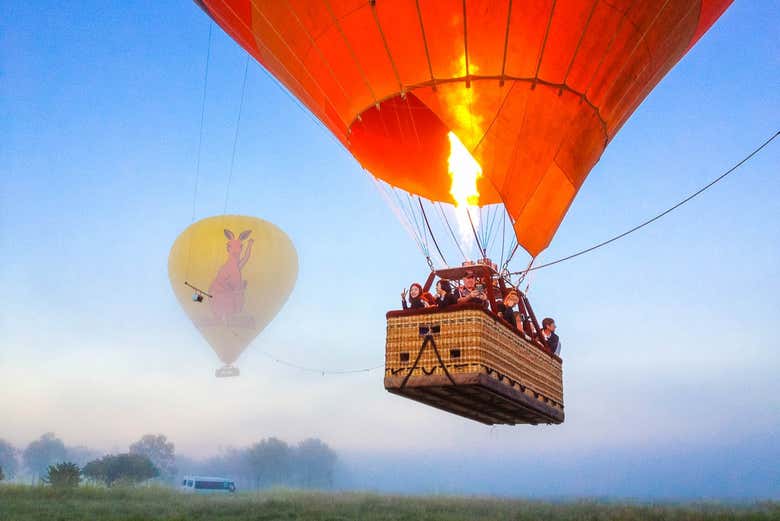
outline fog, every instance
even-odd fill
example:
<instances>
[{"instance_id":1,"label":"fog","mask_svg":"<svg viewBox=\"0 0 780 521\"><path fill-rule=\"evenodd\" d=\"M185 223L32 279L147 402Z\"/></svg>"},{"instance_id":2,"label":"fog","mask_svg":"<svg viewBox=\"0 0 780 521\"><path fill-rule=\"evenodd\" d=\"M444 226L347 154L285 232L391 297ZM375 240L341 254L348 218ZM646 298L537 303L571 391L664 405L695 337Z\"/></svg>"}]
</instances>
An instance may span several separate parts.
<instances>
[{"instance_id":1,"label":"fog","mask_svg":"<svg viewBox=\"0 0 780 521\"><path fill-rule=\"evenodd\" d=\"M414 495L451 494L552 499L600 498L671 501L680 500L709 500L744 501L780 498L780 449L774 436L766 436L744 444L701 445L687 446L679 444L649 448L606 449L585 453L562 447L552 447L542 453L521 455L500 453L494 450L466 451L462 454L431 451L380 452L336 451L323 441L309 439L295 445L273 438L262 440L250 447L221 449L211 456L174 453L170 474L165 473L154 482L164 486L176 486L187 475L219 476L236 481L239 490L247 491L279 486L310 488L322 490L355 490ZM6 479L22 483L37 483L37 474L29 466L31 459L29 447L16 447L15 458L8 453L9 443L0 440L0 465L5 469ZM86 463L102 456L107 452L80 446L66 446L63 454L49 454L50 462L73 461L83 468Z\"/></svg>"}]
</instances>

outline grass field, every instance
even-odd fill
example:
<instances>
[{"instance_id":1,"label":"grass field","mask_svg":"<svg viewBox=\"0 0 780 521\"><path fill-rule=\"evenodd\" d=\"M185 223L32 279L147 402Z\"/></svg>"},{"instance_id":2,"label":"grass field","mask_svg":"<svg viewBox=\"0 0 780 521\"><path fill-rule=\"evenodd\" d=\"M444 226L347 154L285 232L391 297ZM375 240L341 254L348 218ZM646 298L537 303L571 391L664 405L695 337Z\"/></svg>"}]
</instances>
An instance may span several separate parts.
<instances>
[{"instance_id":1,"label":"grass field","mask_svg":"<svg viewBox=\"0 0 780 521\"><path fill-rule=\"evenodd\" d=\"M0 487L0 521L63 521L220 520L242 521L279 520L416 520L476 521L487 520L665 520L780 520L780 503L768 502L736 506L712 503L680 504L620 503L591 501L551 502L439 496L429 497L390 496L362 493L321 493L285 490L274 490L257 494L245 493L232 496L195 496L182 494L172 490L152 488L126 489L109 489L85 487L70 492L60 493L49 488L5 485Z\"/></svg>"}]
</instances>

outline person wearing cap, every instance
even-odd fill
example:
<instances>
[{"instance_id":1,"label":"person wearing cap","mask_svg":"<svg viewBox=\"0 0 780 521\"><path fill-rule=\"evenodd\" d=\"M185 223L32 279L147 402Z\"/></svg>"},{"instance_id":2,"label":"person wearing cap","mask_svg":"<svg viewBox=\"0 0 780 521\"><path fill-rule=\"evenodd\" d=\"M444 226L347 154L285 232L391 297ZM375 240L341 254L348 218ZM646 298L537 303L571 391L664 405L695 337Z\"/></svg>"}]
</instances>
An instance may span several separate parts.
<instances>
[{"instance_id":1,"label":"person wearing cap","mask_svg":"<svg viewBox=\"0 0 780 521\"><path fill-rule=\"evenodd\" d=\"M515 312L514 307L518 304L519 300L518 293L514 290L510 290L506 295L503 301L496 304L496 308L500 317L513 326L522 331L523 327L521 319L519 314Z\"/></svg>"},{"instance_id":2,"label":"person wearing cap","mask_svg":"<svg viewBox=\"0 0 780 521\"><path fill-rule=\"evenodd\" d=\"M484 292L477 289L476 286L476 276L474 270L467 270L464 275L463 280L463 285L458 287L456 296L457 296L457 303L476 302L480 302L487 306L487 297Z\"/></svg>"},{"instance_id":3,"label":"person wearing cap","mask_svg":"<svg viewBox=\"0 0 780 521\"><path fill-rule=\"evenodd\" d=\"M556 326L554 320L548 317L543 319L542 324L542 330L540 333L539 337L543 342L554 354L559 355L560 351L560 342L558 337L555 332Z\"/></svg>"}]
</instances>

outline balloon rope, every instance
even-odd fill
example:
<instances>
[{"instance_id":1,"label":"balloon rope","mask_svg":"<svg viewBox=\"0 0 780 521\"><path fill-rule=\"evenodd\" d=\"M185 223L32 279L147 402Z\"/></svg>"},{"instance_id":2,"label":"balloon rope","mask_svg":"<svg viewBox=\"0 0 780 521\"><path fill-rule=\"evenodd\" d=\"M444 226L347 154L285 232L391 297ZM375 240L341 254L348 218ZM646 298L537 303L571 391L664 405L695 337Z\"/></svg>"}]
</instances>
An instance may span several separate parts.
<instances>
[{"instance_id":1,"label":"balloon rope","mask_svg":"<svg viewBox=\"0 0 780 521\"><path fill-rule=\"evenodd\" d=\"M740 161L709 183L666 210L630 229L622 233L588 248L584 249L572 254L541 265L529 268L523 271L511 273L513 275L518 275L548 267L577 257L593 251L625 237L638 230L656 221L690 201L735 171L767 146L780 135L780 131L776 131L773 135Z\"/></svg>"},{"instance_id":2,"label":"balloon rope","mask_svg":"<svg viewBox=\"0 0 780 521\"><path fill-rule=\"evenodd\" d=\"M498 205L491 205L488 212L491 216L488 230L486 234L486 239L485 241L487 244L486 248L489 253L495 244L496 243L498 234L497 229L497 216L500 211ZM504 205L499 205L502 207Z\"/></svg>"},{"instance_id":3,"label":"balloon rope","mask_svg":"<svg viewBox=\"0 0 780 521\"><path fill-rule=\"evenodd\" d=\"M507 270L509 264L517 251L519 247L519 241L518 243L516 239L515 240L511 242L514 242L514 246L507 258L504 262L502 270L501 269L502 273Z\"/></svg>"},{"instance_id":4,"label":"balloon rope","mask_svg":"<svg viewBox=\"0 0 780 521\"><path fill-rule=\"evenodd\" d=\"M202 143L205 115L205 109L207 89L207 85L209 69L213 22L209 22L209 27L207 53L204 76L202 98L198 144L196 158L196 167L193 197L191 222L194 222L196 213L196 207L200 170Z\"/></svg>"},{"instance_id":5,"label":"balloon rope","mask_svg":"<svg viewBox=\"0 0 780 521\"><path fill-rule=\"evenodd\" d=\"M411 220L407 215L399 198L397 193L391 188L386 188L386 185L368 172L365 173L370 176L373 181L376 188L380 195L385 201L387 205L394 214L401 225L418 246L421 253L425 256L424 246L419 239L418 235L414 232ZM393 201L390 195L391 190L397 201Z\"/></svg>"},{"instance_id":6,"label":"balloon rope","mask_svg":"<svg viewBox=\"0 0 780 521\"><path fill-rule=\"evenodd\" d=\"M447 263L435 237L424 209L422 202L422 198L418 197L419 206L422 213L422 216L429 232L433 241L437 251L445 266L447 266Z\"/></svg>"},{"instance_id":7,"label":"balloon rope","mask_svg":"<svg viewBox=\"0 0 780 521\"><path fill-rule=\"evenodd\" d=\"M437 203L441 216L446 225L455 244L462 256L464 261L468 261L468 258L461 246L459 241L456 236L447 218L441 203Z\"/></svg>"},{"instance_id":8,"label":"balloon rope","mask_svg":"<svg viewBox=\"0 0 780 521\"><path fill-rule=\"evenodd\" d=\"M503 266L504 255L505 251L505 237L506 211L505 207L502 213L502 229L501 250L501 254L499 264L499 266ZM511 0L510 5L511 7Z\"/></svg>"},{"instance_id":9,"label":"balloon rope","mask_svg":"<svg viewBox=\"0 0 780 521\"><path fill-rule=\"evenodd\" d=\"M486 256L486 253L482 246L471 216L468 206L466 206L465 210L475 239L480 252L480 258Z\"/></svg>"},{"instance_id":10,"label":"balloon rope","mask_svg":"<svg viewBox=\"0 0 780 521\"><path fill-rule=\"evenodd\" d=\"M241 118L244 102L247 79L248 68L250 59L250 55L247 53L246 58L239 107L234 136L231 159L227 182L224 202L223 215L226 214L228 204L230 189L234 168L239 131Z\"/></svg>"},{"instance_id":11,"label":"balloon rope","mask_svg":"<svg viewBox=\"0 0 780 521\"><path fill-rule=\"evenodd\" d=\"M384 367L384 363L373 367L344 370L332 370L303 366L278 358L271 354L263 351L259 353L277 363L306 372L320 373L322 376L331 375L340 375L360 373L369 372Z\"/></svg>"},{"instance_id":12,"label":"balloon rope","mask_svg":"<svg viewBox=\"0 0 780 521\"><path fill-rule=\"evenodd\" d=\"M212 39L212 34L213 22L209 21L209 25L207 51L204 75L201 109L199 133L196 160L196 167L194 183L191 220L191 224L194 222L196 214L196 208L200 171L202 144L203 133L205 117L205 109L208 77ZM187 261L185 271L185 279L189 278L192 239L189 237L188 242Z\"/></svg>"},{"instance_id":13,"label":"balloon rope","mask_svg":"<svg viewBox=\"0 0 780 521\"><path fill-rule=\"evenodd\" d=\"M409 213L414 223L416 232L419 237L424 249L423 253L426 258L430 257L427 239L427 236L418 219L412 202L414 197L410 193L403 191L403 192ZM393 189L398 193L398 189L394 188Z\"/></svg>"}]
</instances>

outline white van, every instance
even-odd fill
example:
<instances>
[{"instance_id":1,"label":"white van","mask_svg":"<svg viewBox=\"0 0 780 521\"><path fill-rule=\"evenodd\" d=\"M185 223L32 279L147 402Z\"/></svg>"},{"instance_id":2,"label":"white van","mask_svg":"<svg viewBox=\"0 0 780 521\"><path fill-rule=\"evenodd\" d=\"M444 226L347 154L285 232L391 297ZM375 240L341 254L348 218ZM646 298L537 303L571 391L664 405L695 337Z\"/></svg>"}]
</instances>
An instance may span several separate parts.
<instances>
[{"instance_id":1,"label":"white van","mask_svg":"<svg viewBox=\"0 0 780 521\"><path fill-rule=\"evenodd\" d=\"M184 476L182 480L180 488L185 492L200 493L217 493L221 492L230 493L234 493L236 489L234 481L226 478L216 477L190 476Z\"/></svg>"}]
</instances>

